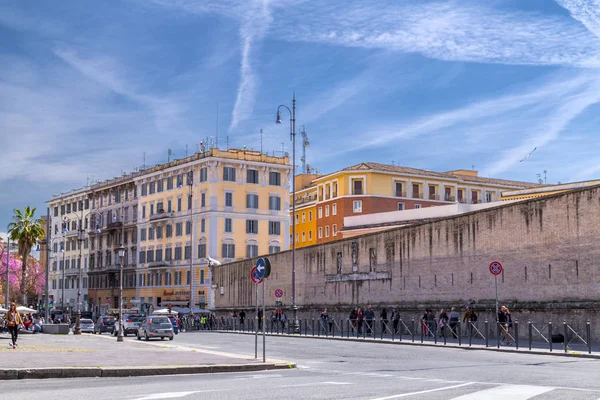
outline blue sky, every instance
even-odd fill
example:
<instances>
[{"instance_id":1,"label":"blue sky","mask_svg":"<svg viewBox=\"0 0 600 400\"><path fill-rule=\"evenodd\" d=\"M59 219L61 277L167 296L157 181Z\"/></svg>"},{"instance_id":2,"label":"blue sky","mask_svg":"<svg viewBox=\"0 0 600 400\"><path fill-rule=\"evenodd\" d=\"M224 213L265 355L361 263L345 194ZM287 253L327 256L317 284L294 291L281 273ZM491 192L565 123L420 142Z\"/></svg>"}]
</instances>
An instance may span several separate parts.
<instances>
[{"instance_id":1,"label":"blue sky","mask_svg":"<svg viewBox=\"0 0 600 400\"><path fill-rule=\"evenodd\" d=\"M168 148L179 158L194 150L201 139L216 136L218 103L219 146L259 148L263 128L263 148L270 152L291 151L287 124L274 125L275 110L280 103L290 104L293 90L297 92L298 126L304 124L309 135L308 164L326 173L363 161L389 162L441 171L475 166L481 175L533 181L547 169L549 184L600 177L598 128L600 120L600 0L415 1L195 0L116 0L111 2L22 0L0 2L0 228L7 225L13 208L30 204L45 212L44 202L56 193L85 185L87 179L106 179L142 165L145 152L147 165L166 161ZM518 161L537 148L528 161Z\"/></svg>"}]
</instances>

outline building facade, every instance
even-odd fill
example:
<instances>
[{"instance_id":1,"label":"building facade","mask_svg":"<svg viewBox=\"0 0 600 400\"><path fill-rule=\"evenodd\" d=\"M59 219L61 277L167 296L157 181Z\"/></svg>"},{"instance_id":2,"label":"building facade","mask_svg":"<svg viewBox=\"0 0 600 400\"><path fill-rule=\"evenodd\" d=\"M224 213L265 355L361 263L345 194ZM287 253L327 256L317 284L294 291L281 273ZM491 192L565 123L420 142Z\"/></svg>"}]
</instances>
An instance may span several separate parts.
<instances>
[{"instance_id":1,"label":"building facade","mask_svg":"<svg viewBox=\"0 0 600 400\"><path fill-rule=\"evenodd\" d=\"M124 309L137 308L136 293L137 228L138 206L137 188L134 183L134 176L140 173L134 173L96 184L91 187L89 198L91 204L89 234L90 238L89 269L89 296L93 305L93 311L98 315L104 314L110 309L118 309L119 305L121 266L123 270L123 297L122 301ZM119 259L117 251L120 246L125 249L123 259Z\"/></svg>"},{"instance_id":2,"label":"building facade","mask_svg":"<svg viewBox=\"0 0 600 400\"><path fill-rule=\"evenodd\" d=\"M50 208L51 213L49 240L50 252L49 291L50 301L54 308L59 308L69 312L77 309L78 290L82 290L79 302L82 311L89 311L91 306L88 296L88 280L87 273L88 269L89 239L85 233L89 226L89 186L73 191L56 195L47 203ZM82 278L80 282L80 269Z\"/></svg>"},{"instance_id":3,"label":"building facade","mask_svg":"<svg viewBox=\"0 0 600 400\"><path fill-rule=\"evenodd\" d=\"M327 175L315 177L308 188L303 188L300 195L305 196L316 191L316 200L312 200L309 205L316 210L316 226L309 227L301 225L301 219L296 221L297 230L296 247L308 246L309 242L302 242L302 237L315 236L316 244L325 243L340 239L345 217L393 211L423 208L455 203L471 204L490 203L500 199L502 191L509 190L531 188L539 185L531 183L479 177L477 171L461 170L446 172L437 172L398 166L366 162Z\"/></svg>"},{"instance_id":4,"label":"building facade","mask_svg":"<svg viewBox=\"0 0 600 400\"><path fill-rule=\"evenodd\" d=\"M139 251L137 271L137 296L141 303L154 307L177 306L212 307L214 295L211 285L212 280L208 267L209 258L227 262L280 251L289 248L289 221L288 206L290 166L288 157L273 157L253 151L212 149L183 159L156 166L135 177L134 182L139 189L138 226Z\"/></svg>"}]
</instances>

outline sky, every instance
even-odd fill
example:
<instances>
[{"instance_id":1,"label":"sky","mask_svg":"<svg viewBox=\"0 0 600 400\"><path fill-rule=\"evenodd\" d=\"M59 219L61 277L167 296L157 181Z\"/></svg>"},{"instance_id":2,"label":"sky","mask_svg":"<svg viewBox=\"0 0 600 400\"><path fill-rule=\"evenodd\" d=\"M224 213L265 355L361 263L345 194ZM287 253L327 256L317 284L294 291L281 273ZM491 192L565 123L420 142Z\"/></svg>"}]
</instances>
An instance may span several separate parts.
<instances>
[{"instance_id":1,"label":"sky","mask_svg":"<svg viewBox=\"0 0 600 400\"><path fill-rule=\"evenodd\" d=\"M283 125L273 123L278 105L290 106L295 91L298 132L303 125L308 135L307 162L323 174L365 161L395 164L440 171L475 168L482 176L531 181L546 177L548 183L584 180L600 177L598 128L600 121L600 0L459 0L455 1L249 0L116 0L109 2L70 0L0 1L0 232L9 223L14 207L35 206L42 215L52 195L129 172L140 166L166 162L170 148L176 159L196 151L200 140L217 143L221 149L246 147L278 155L291 151L287 110L282 115ZM301 172L302 139L297 135L297 172Z\"/></svg>"}]
</instances>

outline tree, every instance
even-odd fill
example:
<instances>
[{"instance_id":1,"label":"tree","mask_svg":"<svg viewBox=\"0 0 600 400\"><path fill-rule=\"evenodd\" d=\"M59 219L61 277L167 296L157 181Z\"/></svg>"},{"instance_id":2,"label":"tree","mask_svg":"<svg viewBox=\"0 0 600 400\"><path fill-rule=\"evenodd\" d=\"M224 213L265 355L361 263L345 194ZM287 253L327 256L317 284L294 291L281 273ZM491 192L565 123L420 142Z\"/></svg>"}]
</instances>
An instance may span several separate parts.
<instances>
[{"instance_id":1,"label":"tree","mask_svg":"<svg viewBox=\"0 0 600 400\"><path fill-rule=\"evenodd\" d=\"M40 297L45 288L46 280L45 274L46 272L36 258L30 257L27 263L28 267L25 292L29 299L32 300ZM9 286L13 294L21 292L21 283L20 279L22 272L22 264L19 257L11 253L8 265L9 267ZM3 243L0 238L0 297L4 298L6 291L6 263L8 255ZM35 303L33 300L29 303Z\"/></svg>"},{"instance_id":2,"label":"tree","mask_svg":"<svg viewBox=\"0 0 600 400\"><path fill-rule=\"evenodd\" d=\"M44 238L45 234L44 226L46 222L41 218L36 218L35 213L37 208L32 208L27 205L24 210L14 209L13 221L8 226L8 231L11 239L17 242L18 246L18 250L23 267L21 273L21 282L20 286L21 298L24 302L26 298L26 283L28 262L32 247L40 240Z\"/></svg>"}]
</instances>

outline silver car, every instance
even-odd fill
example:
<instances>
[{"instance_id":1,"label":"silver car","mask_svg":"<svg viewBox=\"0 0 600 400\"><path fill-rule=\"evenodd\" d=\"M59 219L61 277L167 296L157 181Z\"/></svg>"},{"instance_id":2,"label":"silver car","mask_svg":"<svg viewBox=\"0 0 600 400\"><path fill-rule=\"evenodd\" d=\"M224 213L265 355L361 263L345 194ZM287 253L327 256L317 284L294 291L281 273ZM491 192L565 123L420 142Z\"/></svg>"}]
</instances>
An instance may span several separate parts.
<instances>
[{"instance_id":1,"label":"silver car","mask_svg":"<svg viewBox=\"0 0 600 400\"><path fill-rule=\"evenodd\" d=\"M80 320L81 332L86 333L95 333L94 324L94 322L90 319L82 319Z\"/></svg>"},{"instance_id":2,"label":"silver car","mask_svg":"<svg viewBox=\"0 0 600 400\"><path fill-rule=\"evenodd\" d=\"M147 342L151 338L161 338L162 341L167 337L172 341L174 337L174 333L172 325L168 318L164 316L149 316L144 319L141 323L138 329L137 334L137 339L141 340L143 336Z\"/></svg>"}]
</instances>

